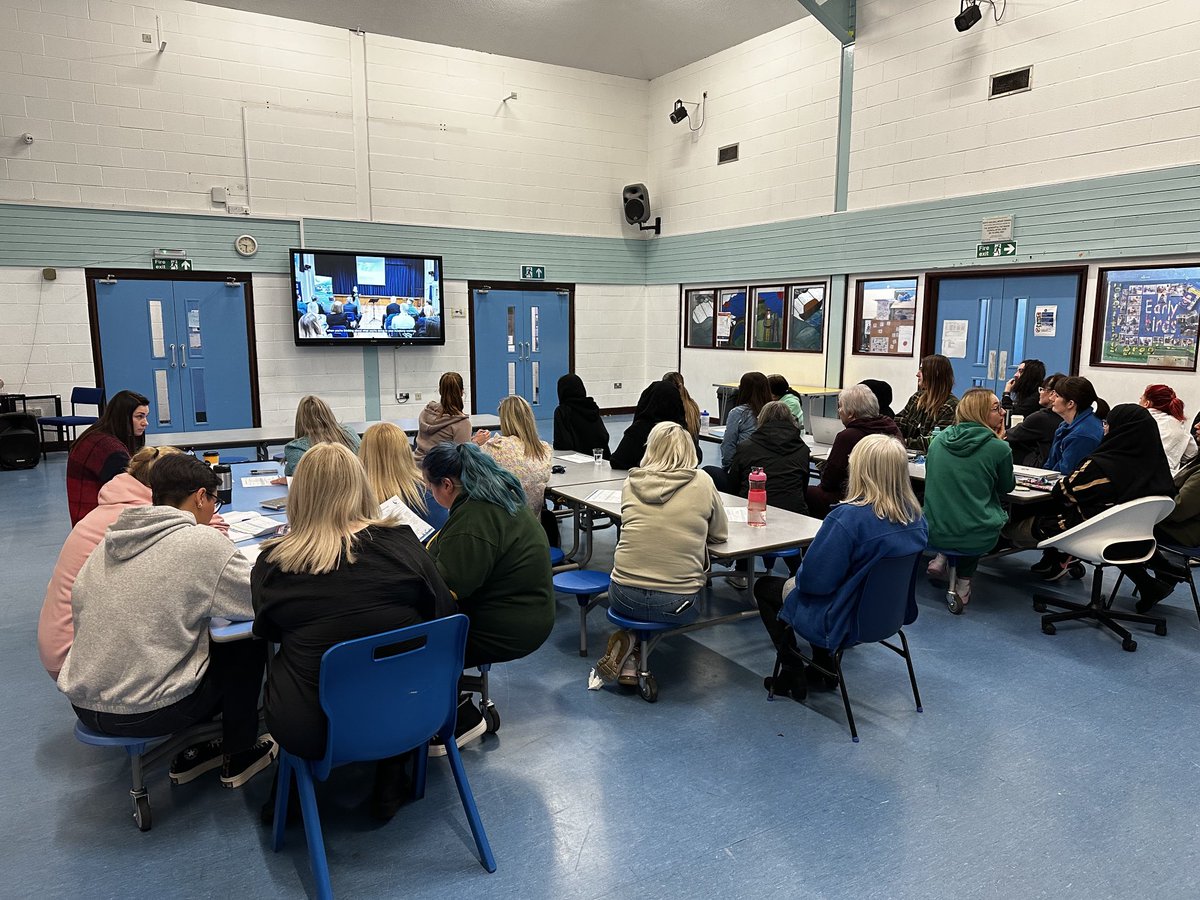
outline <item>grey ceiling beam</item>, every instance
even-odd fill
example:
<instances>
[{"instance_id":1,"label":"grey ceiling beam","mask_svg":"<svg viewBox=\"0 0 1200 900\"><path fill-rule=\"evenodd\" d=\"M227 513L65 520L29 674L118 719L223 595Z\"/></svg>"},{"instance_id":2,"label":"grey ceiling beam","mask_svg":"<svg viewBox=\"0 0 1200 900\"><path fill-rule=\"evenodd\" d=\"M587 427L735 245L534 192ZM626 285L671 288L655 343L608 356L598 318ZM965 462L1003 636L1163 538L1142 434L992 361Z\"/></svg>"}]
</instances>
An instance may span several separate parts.
<instances>
[{"instance_id":1,"label":"grey ceiling beam","mask_svg":"<svg viewBox=\"0 0 1200 900\"><path fill-rule=\"evenodd\" d=\"M832 34L844 46L853 44L855 40L856 12L856 0L797 0L800 4Z\"/></svg>"}]
</instances>

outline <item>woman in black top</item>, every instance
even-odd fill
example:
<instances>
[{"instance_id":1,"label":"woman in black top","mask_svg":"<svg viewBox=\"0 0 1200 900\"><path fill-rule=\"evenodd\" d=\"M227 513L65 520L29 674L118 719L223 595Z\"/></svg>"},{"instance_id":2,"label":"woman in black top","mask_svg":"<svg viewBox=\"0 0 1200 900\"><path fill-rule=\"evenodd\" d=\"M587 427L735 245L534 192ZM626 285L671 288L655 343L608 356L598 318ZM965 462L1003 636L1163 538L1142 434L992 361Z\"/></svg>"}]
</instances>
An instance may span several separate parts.
<instances>
[{"instance_id":1,"label":"woman in black top","mask_svg":"<svg viewBox=\"0 0 1200 900\"><path fill-rule=\"evenodd\" d=\"M671 421L687 429L686 415L681 395L675 385L665 381L657 381L650 384L643 392L639 399L633 421L627 428L617 448L611 455L612 469L630 469L640 465L651 429L661 421ZM701 456L698 439L693 438L698 464Z\"/></svg>"},{"instance_id":2,"label":"woman in black top","mask_svg":"<svg viewBox=\"0 0 1200 900\"><path fill-rule=\"evenodd\" d=\"M594 399L587 395L586 388L578 375L570 373L560 377L557 385L559 405L554 414L553 447L557 450L570 450L590 455L595 448L603 448L603 458L610 458L609 433L603 422L599 408Z\"/></svg>"},{"instance_id":3,"label":"woman in black top","mask_svg":"<svg viewBox=\"0 0 1200 900\"><path fill-rule=\"evenodd\" d=\"M1061 372L1047 377L1038 389L1039 405L1036 410L1025 415L1024 420L1012 426L1006 433L1006 440L1012 449L1014 464L1043 468L1047 460L1056 430L1063 420L1052 408L1055 386L1059 380L1066 377Z\"/></svg>"},{"instance_id":4,"label":"woman in black top","mask_svg":"<svg viewBox=\"0 0 1200 900\"><path fill-rule=\"evenodd\" d=\"M1002 407L1017 416L1027 416L1039 410L1039 389L1046 377L1045 366L1042 361L1034 359L1026 359L1019 364L1015 376L1007 382L1002 399Z\"/></svg>"},{"instance_id":5,"label":"woman in black top","mask_svg":"<svg viewBox=\"0 0 1200 900\"><path fill-rule=\"evenodd\" d=\"M251 575L255 635L281 645L269 671L264 696L265 717L274 739L289 752L306 759L320 759L326 751L327 720L319 704L319 677L322 654L337 643L424 622L456 612L453 597L428 554L408 526L380 519L380 509L361 464L347 447L321 442L307 451L297 466L288 502L289 534L265 545Z\"/></svg>"}]
</instances>

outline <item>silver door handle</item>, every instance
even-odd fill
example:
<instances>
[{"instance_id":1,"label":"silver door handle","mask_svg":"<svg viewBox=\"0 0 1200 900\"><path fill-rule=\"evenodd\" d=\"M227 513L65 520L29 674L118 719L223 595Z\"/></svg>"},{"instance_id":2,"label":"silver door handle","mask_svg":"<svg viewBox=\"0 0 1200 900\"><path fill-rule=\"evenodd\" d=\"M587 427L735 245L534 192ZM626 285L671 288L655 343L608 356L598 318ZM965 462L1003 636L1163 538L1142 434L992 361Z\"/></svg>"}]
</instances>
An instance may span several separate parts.
<instances>
[{"instance_id":1,"label":"silver door handle","mask_svg":"<svg viewBox=\"0 0 1200 900\"><path fill-rule=\"evenodd\" d=\"M996 350L991 350L988 354L987 380L994 380L996 376Z\"/></svg>"},{"instance_id":2,"label":"silver door handle","mask_svg":"<svg viewBox=\"0 0 1200 900\"><path fill-rule=\"evenodd\" d=\"M1007 374L1008 362L1008 350L1001 350L999 357L999 376L1000 380L1007 382L1008 378Z\"/></svg>"},{"instance_id":3,"label":"silver door handle","mask_svg":"<svg viewBox=\"0 0 1200 900\"><path fill-rule=\"evenodd\" d=\"M171 358L170 367L172 369L176 368L176 356L175 354L176 346L173 342L169 344Z\"/></svg>"}]
</instances>

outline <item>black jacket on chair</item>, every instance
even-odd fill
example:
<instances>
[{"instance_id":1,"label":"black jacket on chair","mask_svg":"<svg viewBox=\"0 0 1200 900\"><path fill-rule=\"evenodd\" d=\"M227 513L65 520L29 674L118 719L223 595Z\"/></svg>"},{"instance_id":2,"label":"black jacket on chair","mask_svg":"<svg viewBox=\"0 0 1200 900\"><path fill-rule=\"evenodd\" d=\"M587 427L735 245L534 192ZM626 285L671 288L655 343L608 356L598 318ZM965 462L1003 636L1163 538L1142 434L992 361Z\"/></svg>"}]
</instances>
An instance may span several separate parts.
<instances>
[{"instance_id":1,"label":"black jacket on chair","mask_svg":"<svg viewBox=\"0 0 1200 900\"><path fill-rule=\"evenodd\" d=\"M1012 448L1014 464L1041 468L1045 466L1056 430L1062 422L1062 418L1049 409L1042 408L1026 416L1023 421L1008 430L1006 439Z\"/></svg>"},{"instance_id":2,"label":"black jacket on chair","mask_svg":"<svg viewBox=\"0 0 1200 900\"><path fill-rule=\"evenodd\" d=\"M792 421L773 420L762 425L736 448L729 470L729 482L733 492L743 497L747 496L749 487L748 480L751 467L762 467L767 477L767 504L805 515L808 511L805 495L809 480L810 449Z\"/></svg>"}]
</instances>

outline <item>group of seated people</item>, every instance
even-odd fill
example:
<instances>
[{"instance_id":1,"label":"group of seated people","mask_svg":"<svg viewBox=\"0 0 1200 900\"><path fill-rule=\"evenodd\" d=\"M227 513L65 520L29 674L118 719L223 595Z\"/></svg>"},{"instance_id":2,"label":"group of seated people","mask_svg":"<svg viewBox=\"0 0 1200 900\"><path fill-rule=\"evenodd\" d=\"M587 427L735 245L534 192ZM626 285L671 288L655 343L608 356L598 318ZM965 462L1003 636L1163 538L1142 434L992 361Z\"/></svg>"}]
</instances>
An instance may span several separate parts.
<instances>
[{"instance_id":1,"label":"group of seated people","mask_svg":"<svg viewBox=\"0 0 1200 900\"><path fill-rule=\"evenodd\" d=\"M436 307L431 301L421 298L368 297L361 299L356 291L348 297L322 298L305 301L297 295L297 311L301 336L310 337L328 336L349 337L357 333L368 336L384 333L393 337L408 334L433 337L440 333L441 319Z\"/></svg>"},{"instance_id":2,"label":"group of seated people","mask_svg":"<svg viewBox=\"0 0 1200 900\"><path fill-rule=\"evenodd\" d=\"M457 613L470 618L465 667L517 659L539 648L555 621L548 543L519 478L496 459L515 461L535 431L527 403L515 397L502 405L502 434L496 438L434 441L432 434L448 435L432 415L419 468L403 431L391 423L374 424L359 441L318 397L304 397L297 410L297 437L284 451L291 478L286 534L265 542L254 564L222 533L217 475L207 463L172 448L134 448L121 471L105 454L118 450L86 432L71 451L83 460L67 468L101 482L89 501L75 492L70 508L81 514L59 557L43 606L38 638L43 663L86 727L113 736L150 737L172 733L221 715L222 738L187 748L171 763L171 779L180 785L218 767L223 784L236 788L270 765L280 746L305 759L325 755L325 718L318 701L320 658L333 644ZM398 758L378 763L371 809L379 818L389 819L409 795L408 760ZM134 430L146 412L144 398L121 392L105 410L96 434ZM213 642L207 630L216 617L253 621L253 634L280 646L263 687L265 640ZM438 528L426 547L408 526L381 515L380 501L396 498ZM482 712L466 692L460 698L456 740L461 746L486 731ZM442 402L454 416L455 384L461 412L461 377L447 372ZM261 690L269 734L259 735L258 700ZM537 451L549 459L549 448L540 442ZM434 741L430 754L445 753Z\"/></svg>"}]
</instances>

